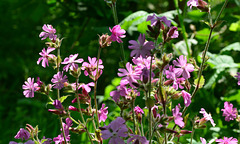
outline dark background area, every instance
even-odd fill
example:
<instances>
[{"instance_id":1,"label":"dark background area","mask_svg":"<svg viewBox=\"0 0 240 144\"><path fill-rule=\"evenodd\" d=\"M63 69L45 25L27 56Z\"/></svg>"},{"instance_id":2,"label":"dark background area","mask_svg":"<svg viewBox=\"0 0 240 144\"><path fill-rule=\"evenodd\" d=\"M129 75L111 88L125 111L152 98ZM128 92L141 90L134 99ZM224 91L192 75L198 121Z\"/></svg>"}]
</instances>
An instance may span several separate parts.
<instances>
[{"instance_id":1,"label":"dark background area","mask_svg":"<svg viewBox=\"0 0 240 144\"><path fill-rule=\"evenodd\" d=\"M24 127L28 123L34 126L38 125L41 130L40 137L44 135L51 138L55 137L60 133L57 116L53 115L47 111L48 107L46 104L47 100L46 96L36 93L34 98L30 99L25 98L23 94L22 86L25 80L29 77L39 78L49 84L54 72L51 67L44 68L37 63L41 50L46 47L44 43L39 37L43 24L51 24L56 29L59 36L64 38L61 48L61 53L62 59L72 54L78 53L80 57L87 61L87 56L96 57L98 48L98 34L106 33L110 33L109 28L114 26L114 23L111 10L103 0L25 0L21 1L15 0L1 0L0 5L1 20L0 21L0 46L1 50L0 55L0 93L1 97L0 106L0 133L2 134L0 143L7 143L13 139L19 129ZM219 112L223 105L222 96L230 97L239 93L236 79L226 71L220 73L214 81L213 86L208 89L201 89L194 100L189 112L197 114L201 107L205 107L209 111L213 113ZM222 31L221 27L226 26L226 30L222 33L216 33L217 37L211 43L209 51L217 54L224 47L235 42L239 42L240 36L239 31L229 31L230 25L240 20L240 7L237 0L230 0L230 1L221 18L225 20L221 26L216 29L216 32ZM154 12L158 14L175 9L173 1L163 0L119 0L117 4L118 16L120 22L130 14L139 10L143 10L150 13ZM98 95L104 95L105 87L110 84L112 79L117 77L117 71L121 55L118 43L113 43L111 47L106 48L102 50L101 57L105 68L98 86ZM207 19L205 14L201 14L197 9L195 13L185 15L185 26L189 36L195 32L190 29L190 23L196 26L196 38L198 45L192 47L194 57L196 58L203 49L206 41L205 36L209 33L200 31L208 26L200 20ZM236 124L231 124L226 127L223 119L220 115L213 118L219 119L216 123L223 129L222 133L229 137L231 137L226 134L231 133L229 129L236 128ZM222 5L222 0L211 1L213 17L215 17ZM135 39L139 36L136 31L133 35L129 35L124 39L125 55L129 56L130 50L127 49L129 39ZM232 51L227 53L233 58L236 63L240 63L239 51ZM206 80L216 73L215 68L209 67L204 74ZM203 136L210 133L206 130L196 132L196 136ZM185 6L184 10L185 1L181 1L180 8L184 11L189 11ZM90 82L90 79L82 77L81 82ZM233 103L239 106L239 100L233 99ZM82 138L73 135L74 142ZM183 39L181 33L179 39L174 41L175 43ZM174 19L178 24L178 18ZM172 47L169 44L168 48ZM207 138L212 136L208 135Z\"/></svg>"}]
</instances>

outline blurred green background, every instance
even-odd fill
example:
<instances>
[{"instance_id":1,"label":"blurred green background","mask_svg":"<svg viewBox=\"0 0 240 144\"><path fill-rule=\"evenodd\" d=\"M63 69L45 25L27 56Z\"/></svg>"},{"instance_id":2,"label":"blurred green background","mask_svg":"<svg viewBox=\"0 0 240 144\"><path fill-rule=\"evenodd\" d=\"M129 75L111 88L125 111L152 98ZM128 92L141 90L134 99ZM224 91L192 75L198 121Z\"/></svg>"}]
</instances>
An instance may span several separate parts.
<instances>
[{"instance_id":1,"label":"blurred green background","mask_svg":"<svg viewBox=\"0 0 240 144\"><path fill-rule=\"evenodd\" d=\"M50 138L56 137L60 133L59 122L56 116L48 112L47 97L36 93L34 98L30 99L25 98L22 93L22 85L28 77L40 78L47 83L49 83L54 72L51 67L44 68L36 63L39 57L39 53L45 46L45 41L41 41L39 37L43 24L51 24L56 29L59 36L64 38L61 48L61 54L63 58L76 53L86 61L88 56L93 57L97 57L98 41L98 34L109 33L108 27L114 27L114 23L111 10L103 0L24 0L20 1L16 0L1 0L0 5L1 18L0 23L0 46L1 50L0 57L0 92L1 96L0 107L0 132L2 136L0 143L5 144L14 139L14 137L19 129L24 127L28 123L34 126L38 125L41 130L40 138L44 135ZM240 2L237 0L230 0L221 17L224 20L220 27L216 28L209 48L210 54L209 66L203 73L206 80L206 86L199 91L188 111L192 114L192 118L198 113L201 107L204 107L207 111L211 112L218 128L214 129L197 130L195 135L196 139L200 136L209 139L218 136L237 137L238 131L233 131L239 127L233 122L225 122L220 110L223 106L224 101L231 101L235 107L240 108L240 91L237 85L237 80L233 77L239 68L240 56ZM195 9L191 10L185 6L186 0L179 1L179 6L184 16L184 24L190 40L193 55L199 62L199 56L205 45L209 31L207 25L202 21L207 19L207 15ZM101 55L104 65L104 71L98 86L98 95L103 98L109 107L109 112L114 111L114 104L108 99L109 95L109 91L113 89L112 79L116 77L120 59L119 44L113 43L111 47L103 49ZM119 22L134 12L141 10L151 13L155 12L159 14L176 9L173 0L117 0L117 6ZM175 46L168 44L167 48L169 52L179 55L186 52L182 34L180 31L180 37L172 42ZM131 39L137 39L140 29L131 30L131 23L128 29L127 37L123 40L127 59L129 59L128 41ZM209 2L212 8L212 16L215 18L222 5L224 0L213 0ZM72 144L85 141L85 136L72 135ZM178 18L175 16L174 20L181 31ZM81 82L90 82L90 79L82 77ZM109 119L111 119L115 116L112 112Z\"/></svg>"}]
</instances>

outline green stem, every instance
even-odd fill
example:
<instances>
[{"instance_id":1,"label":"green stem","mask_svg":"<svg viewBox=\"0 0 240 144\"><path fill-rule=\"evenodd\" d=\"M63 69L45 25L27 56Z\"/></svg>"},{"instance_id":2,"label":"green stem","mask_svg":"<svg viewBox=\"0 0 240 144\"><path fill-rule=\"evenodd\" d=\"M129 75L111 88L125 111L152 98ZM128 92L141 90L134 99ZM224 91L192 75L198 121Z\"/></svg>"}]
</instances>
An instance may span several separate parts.
<instances>
[{"instance_id":1,"label":"green stem","mask_svg":"<svg viewBox=\"0 0 240 144\"><path fill-rule=\"evenodd\" d=\"M101 50L100 46L98 50L97 63L97 67L96 71L97 69L94 81L94 98L96 113L97 125L99 129L100 125L98 115L98 107L96 95L97 89L97 81L99 77L98 72L99 74L98 65L99 67L99 62Z\"/></svg>"},{"instance_id":2,"label":"green stem","mask_svg":"<svg viewBox=\"0 0 240 144\"><path fill-rule=\"evenodd\" d=\"M206 54L208 50L212 35L212 33L214 29L215 28L219 18L220 18L220 16L222 13L228 2L228 0L226 0L224 3L224 4L221 9L214 23L214 25L211 25L210 28L210 33L206 44L203 52L202 62L198 74L197 84L192 94L191 100L193 100L193 99L197 92L199 88L200 79L202 74L203 68L206 61L205 56L206 58ZM182 113L182 118L185 114L185 111L186 113L188 107L185 106ZM173 128L173 131L176 127L176 123ZM171 133L168 137L168 140L171 136ZM210 20L210 21L211 22L213 20ZM211 16L209 17L211 18Z\"/></svg>"},{"instance_id":3,"label":"green stem","mask_svg":"<svg viewBox=\"0 0 240 144\"><path fill-rule=\"evenodd\" d=\"M150 100L151 98L151 84L152 70L152 60L153 56L151 56L150 67L149 82L148 97ZM151 140L152 130L152 116L151 107L149 107L149 135L150 137L149 144L151 144Z\"/></svg>"},{"instance_id":4,"label":"green stem","mask_svg":"<svg viewBox=\"0 0 240 144\"><path fill-rule=\"evenodd\" d=\"M144 131L143 125L142 122L142 118L141 121L141 132L142 134L140 135L145 136Z\"/></svg>"},{"instance_id":5,"label":"green stem","mask_svg":"<svg viewBox=\"0 0 240 144\"><path fill-rule=\"evenodd\" d=\"M135 126L136 128L135 120L134 107L134 100L136 99L132 99L132 107L131 105L132 109L132 114L133 118L134 130L134 135L135 133Z\"/></svg>"},{"instance_id":6,"label":"green stem","mask_svg":"<svg viewBox=\"0 0 240 144\"><path fill-rule=\"evenodd\" d=\"M194 136L194 132L195 130L193 125L192 129L191 138L190 144L192 144L193 136Z\"/></svg>"},{"instance_id":7,"label":"green stem","mask_svg":"<svg viewBox=\"0 0 240 144\"><path fill-rule=\"evenodd\" d=\"M118 23L118 19L116 7L116 1L114 4L113 2L112 9L114 20L115 25L116 25L120 24ZM120 43L120 47L123 60L125 66L125 61L126 61L125 57L124 46L123 48L123 43Z\"/></svg>"},{"instance_id":8,"label":"green stem","mask_svg":"<svg viewBox=\"0 0 240 144\"><path fill-rule=\"evenodd\" d=\"M184 20L183 15L180 14L179 6L178 1L179 0L174 0L175 6L177 10L178 16L178 17L182 31L183 37L187 48L188 58L190 58L191 54L190 48L188 44L188 40L186 35L186 31L183 20L183 18Z\"/></svg>"}]
</instances>

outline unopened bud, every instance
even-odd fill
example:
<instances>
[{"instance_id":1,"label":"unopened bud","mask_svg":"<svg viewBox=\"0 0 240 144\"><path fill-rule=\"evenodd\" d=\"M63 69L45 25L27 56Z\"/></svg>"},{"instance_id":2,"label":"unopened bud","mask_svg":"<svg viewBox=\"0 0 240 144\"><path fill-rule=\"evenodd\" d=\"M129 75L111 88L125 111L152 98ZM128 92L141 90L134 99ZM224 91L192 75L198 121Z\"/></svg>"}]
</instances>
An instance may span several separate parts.
<instances>
[{"instance_id":1,"label":"unopened bud","mask_svg":"<svg viewBox=\"0 0 240 144\"><path fill-rule=\"evenodd\" d=\"M108 34L104 34L101 36L99 36L99 44L101 48L103 48L109 46L110 46L112 41L110 36Z\"/></svg>"}]
</instances>

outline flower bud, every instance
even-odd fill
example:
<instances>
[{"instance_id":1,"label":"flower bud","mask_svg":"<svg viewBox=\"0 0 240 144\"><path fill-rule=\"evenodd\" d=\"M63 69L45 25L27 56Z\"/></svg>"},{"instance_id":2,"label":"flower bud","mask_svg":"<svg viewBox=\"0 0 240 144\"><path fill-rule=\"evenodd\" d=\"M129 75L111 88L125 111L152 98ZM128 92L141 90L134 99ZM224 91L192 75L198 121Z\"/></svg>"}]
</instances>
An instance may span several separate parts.
<instances>
[{"instance_id":1,"label":"flower bud","mask_svg":"<svg viewBox=\"0 0 240 144\"><path fill-rule=\"evenodd\" d=\"M108 34L104 34L101 36L99 36L99 44L101 48L103 48L109 46L110 46L112 41L110 36Z\"/></svg>"},{"instance_id":2,"label":"flower bud","mask_svg":"<svg viewBox=\"0 0 240 144\"><path fill-rule=\"evenodd\" d=\"M204 12L209 12L210 10L210 8L206 5L208 5L205 1L199 0L198 0L198 4L197 8Z\"/></svg>"}]
</instances>

